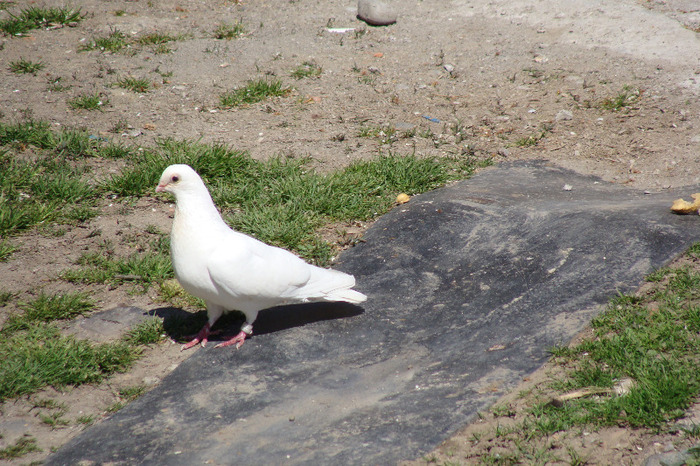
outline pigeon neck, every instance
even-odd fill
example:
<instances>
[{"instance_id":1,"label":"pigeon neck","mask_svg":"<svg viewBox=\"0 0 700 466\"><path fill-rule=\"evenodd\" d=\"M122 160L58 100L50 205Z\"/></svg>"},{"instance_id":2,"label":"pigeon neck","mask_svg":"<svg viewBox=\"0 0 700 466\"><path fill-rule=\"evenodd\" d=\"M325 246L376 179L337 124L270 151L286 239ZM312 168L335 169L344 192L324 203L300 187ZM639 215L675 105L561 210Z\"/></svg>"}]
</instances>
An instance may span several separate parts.
<instances>
[{"instance_id":1,"label":"pigeon neck","mask_svg":"<svg viewBox=\"0 0 700 466\"><path fill-rule=\"evenodd\" d=\"M212 221L222 221L220 215L213 202L209 193L205 190L204 192L194 193L189 193L177 199L176 206L176 215L201 224L211 224Z\"/></svg>"}]
</instances>

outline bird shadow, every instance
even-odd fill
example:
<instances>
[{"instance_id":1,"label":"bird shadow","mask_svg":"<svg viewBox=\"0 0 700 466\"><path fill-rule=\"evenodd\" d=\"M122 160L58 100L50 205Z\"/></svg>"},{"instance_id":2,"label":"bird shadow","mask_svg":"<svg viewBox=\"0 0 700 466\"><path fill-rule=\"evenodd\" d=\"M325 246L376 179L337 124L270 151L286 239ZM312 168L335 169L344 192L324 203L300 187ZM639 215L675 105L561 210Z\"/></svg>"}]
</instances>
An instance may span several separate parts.
<instances>
[{"instance_id":1,"label":"bird shadow","mask_svg":"<svg viewBox=\"0 0 700 466\"><path fill-rule=\"evenodd\" d=\"M353 304L342 302L319 302L317 303L310 303L280 306L263 310L259 314L254 325L255 334L260 335L277 332L288 329L293 328L320 321L342 319L356 316L362 314L365 310L361 307Z\"/></svg>"},{"instance_id":2,"label":"bird shadow","mask_svg":"<svg viewBox=\"0 0 700 466\"><path fill-rule=\"evenodd\" d=\"M268 334L302 326L319 321L342 319L357 316L364 312L363 308L353 304L342 302L320 302L279 306L260 311L254 325L254 332L252 336ZM177 341L183 341L189 336L196 334L207 321L207 314L205 310L192 313L176 307L162 307L151 311L157 316L163 319L163 327L166 334L171 338ZM245 316L239 312L225 313L214 325L214 330L221 330L221 333L210 337L210 341L219 341L237 333L245 320Z\"/></svg>"}]
</instances>

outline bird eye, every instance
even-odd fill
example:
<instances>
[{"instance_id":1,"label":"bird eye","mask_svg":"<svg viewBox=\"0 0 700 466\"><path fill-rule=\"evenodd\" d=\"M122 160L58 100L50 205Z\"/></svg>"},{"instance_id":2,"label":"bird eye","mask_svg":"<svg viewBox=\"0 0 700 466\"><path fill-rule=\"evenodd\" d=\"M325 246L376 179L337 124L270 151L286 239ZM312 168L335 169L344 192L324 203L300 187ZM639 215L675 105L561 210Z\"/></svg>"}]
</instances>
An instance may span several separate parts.
<instances>
[{"instance_id":1,"label":"bird eye","mask_svg":"<svg viewBox=\"0 0 700 466\"><path fill-rule=\"evenodd\" d=\"M176 175L175 175L171 177L171 181L176 183L177 182L179 181L179 177Z\"/></svg>"}]
</instances>

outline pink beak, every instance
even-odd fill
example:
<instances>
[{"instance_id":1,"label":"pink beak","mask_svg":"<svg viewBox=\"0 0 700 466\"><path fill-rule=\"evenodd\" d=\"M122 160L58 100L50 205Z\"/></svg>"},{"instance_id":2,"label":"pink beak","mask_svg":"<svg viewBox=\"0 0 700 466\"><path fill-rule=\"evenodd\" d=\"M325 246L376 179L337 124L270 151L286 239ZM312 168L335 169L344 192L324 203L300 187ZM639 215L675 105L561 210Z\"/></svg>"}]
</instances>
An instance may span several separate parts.
<instances>
[{"instance_id":1,"label":"pink beak","mask_svg":"<svg viewBox=\"0 0 700 466\"><path fill-rule=\"evenodd\" d=\"M163 192L165 189L165 185L163 185L159 184L156 188L156 193L161 192Z\"/></svg>"}]
</instances>

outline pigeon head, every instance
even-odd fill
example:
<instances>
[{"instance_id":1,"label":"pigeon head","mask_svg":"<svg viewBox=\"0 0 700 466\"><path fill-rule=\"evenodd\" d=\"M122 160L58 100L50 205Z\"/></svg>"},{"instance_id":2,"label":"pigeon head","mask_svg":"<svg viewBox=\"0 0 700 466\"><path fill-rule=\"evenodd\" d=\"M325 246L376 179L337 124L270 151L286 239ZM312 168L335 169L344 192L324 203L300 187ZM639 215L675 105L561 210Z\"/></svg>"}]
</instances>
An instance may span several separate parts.
<instances>
[{"instance_id":1,"label":"pigeon head","mask_svg":"<svg viewBox=\"0 0 700 466\"><path fill-rule=\"evenodd\" d=\"M199 176L190 166L182 164L168 166L164 171L156 188L156 192L167 192L176 196L181 193L201 190L203 183Z\"/></svg>"}]
</instances>

